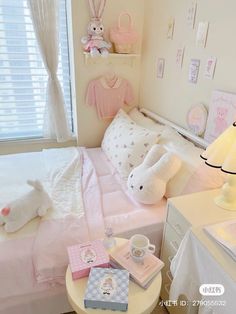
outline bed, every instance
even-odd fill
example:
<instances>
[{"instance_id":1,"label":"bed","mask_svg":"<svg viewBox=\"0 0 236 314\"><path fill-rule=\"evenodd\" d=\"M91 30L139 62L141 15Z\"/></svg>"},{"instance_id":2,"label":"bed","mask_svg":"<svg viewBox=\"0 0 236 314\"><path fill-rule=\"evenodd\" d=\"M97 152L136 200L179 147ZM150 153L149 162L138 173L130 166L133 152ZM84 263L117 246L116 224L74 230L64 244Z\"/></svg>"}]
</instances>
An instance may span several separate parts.
<instances>
[{"instance_id":1,"label":"bed","mask_svg":"<svg viewBox=\"0 0 236 314\"><path fill-rule=\"evenodd\" d=\"M156 246L159 252L161 241L163 225L165 220L165 199L161 200L158 204L148 209L128 197L126 190L126 186L100 148L90 149L78 148L82 152L84 174L82 182L83 188L85 214L80 213L81 209L78 205L78 215L69 213L59 216L47 217L42 221L35 219L17 232L9 235L4 232L3 228L0 229L0 245L1 249L0 262L1 267L0 274L1 279L0 296L0 313L7 313L11 314L18 313L48 313L50 307L50 314L62 313L70 310L66 297L64 285L64 274L67 263L65 249L67 245L91 239L103 237L105 226L112 226L115 234L126 237L139 232L147 235ZM9 190L5 195L5 200L12 192L19 194L23 192L26 179L38 178L47 184L46 179L46 169L51 162L55 162L55 154L62 159L57 163L59 167L70 157L71 151L76 152L77 148L54 149L51 155L47 153L47 165L44 164L45 152L30 153L5 156L0 156L0 162L4 169L1 173L1 182L5 182L4 191Z\"/></svg>"},{"instance_id":2,"label":"bed","mask_svg":"<svg viewBox=\"0 0 236 314\"><path fill-rule=\"evenodd\" d=\"M0 209L9 198L16 197L27 191L26 180L38 178L51 195L54 202L54 208L42 219L37 218L28 223L25 227L13 234L7 234L0 226L0 275L1 279L0 294L0 314L37 314L45 313L56 314L71 311L70 307L67 301L64 280L65 271L68 263L66 247L72 244L103 237L106 228L111 226L115 235L128 238L135 233L141 233L146 235L156 247L156 253L159 253L166 213L166 198L193 191L188 189L194 185L194 177L199 177L199 168L203 167L202 162L199 157L200 149L184 139L175 131L171 129L172 125L164 129L163 125L156 124L151 120L146 118L136 110L128 117L123 113L115 119L128 119L127 126L132 140L129 149L133 148L135 141L143 138L142 134L146 135L148 128L150 137L150 147L162 133L160 143L183 158L183 166L180 174L168 184L166 196L161 201L154 205L142 205L134 200L127 191L126 182L124 171L130 163L126 164L124 157L124 148L128 146L124 142L119 157L123 159L126 168L119 169L119 165L110 154L109 149L113 144L114 150L118 145L112 133L115 129L113 121L106 132L108 137L103 142L103 147L89 149L78 147L45 150L39 152L0 156ZM223 181L214 179L210 181L210 187L206 185L206 179L200 188L198 183L196 190L218 187ZM201 139L193 137L190 133L190 139L200 144L204 144ZM133 126L139 125L136 137L133 133ZM134 166L137 159L135 155L131 165ZM182 129L178 128L178 132L185 132L185 136L189 135ZM146 147L147 137L144 142L141 146ZM124 126L117 125L119 129Z\"/></svg>"}]
</instances>

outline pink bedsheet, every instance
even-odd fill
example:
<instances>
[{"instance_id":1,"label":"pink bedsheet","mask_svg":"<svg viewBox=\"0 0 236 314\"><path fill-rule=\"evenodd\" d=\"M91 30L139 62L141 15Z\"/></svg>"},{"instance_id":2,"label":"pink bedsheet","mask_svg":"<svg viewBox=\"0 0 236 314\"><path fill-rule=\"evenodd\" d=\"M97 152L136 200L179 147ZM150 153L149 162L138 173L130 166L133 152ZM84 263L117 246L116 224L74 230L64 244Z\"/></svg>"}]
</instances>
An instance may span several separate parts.
<instances>
[{"instance_id":1,"label":"pink bedsheet","mask_svg":"<svg viewBox=\"0 0 236 314\"><path fill-rule=\"evenodd\" d=\"M97 179L99 186L101 196L102 208L102 213L105 226L111 226L116 234L120 234L129 231L137 229L145 226L159 224L163 225L166 214L166 199L162 199L158 204L152 205L142 205L130 197L127 191L126 182L122 180L103 152L101 148L92 148L86 150L88 156L91 160L97 175Z\"/></svg>"},{"instance_id":2,"label":"pink bedsheet","mask_svg":"<svg viewBox=\"0 0 236 314\"><path fill-rule=\"evenodd\" d=\"M83 149L83 173L82 180L85 215L78 219L72 215L64 218L41 222L36 234L25 238L0 243L0 276L1 280L0 291L0 310L4 303L4 299L14 296L35 293L51 288L53 285L64 284L64 277L66 268L68 264L68 260L66 246L91 239L100 238L104 236L104 231L106 226L111 226L116 234L120 234L126 231L136 230L140 227L158 225L161 231L163 227L166 213L165 208L166 203L165 199L155 206L144 206L131 199L127 194L125 182L122 181L100 148L94 149Z\"/></svg>"}]
</instances>

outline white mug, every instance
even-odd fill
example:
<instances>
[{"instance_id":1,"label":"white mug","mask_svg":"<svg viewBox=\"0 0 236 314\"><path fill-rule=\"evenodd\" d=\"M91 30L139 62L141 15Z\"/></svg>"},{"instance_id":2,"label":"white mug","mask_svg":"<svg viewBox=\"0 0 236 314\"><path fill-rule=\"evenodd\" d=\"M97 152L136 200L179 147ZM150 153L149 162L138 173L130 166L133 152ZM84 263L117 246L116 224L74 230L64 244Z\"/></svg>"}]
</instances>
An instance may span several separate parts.
<instances>
[{"instance_id":1,"label":"white mug","mask_svg":"<svg viewBox=\"0 0 236 314\"><path fill-rule=\"evenodd\" d=\"M155 245L150 244L149 240L146 236L139 234L135 234L137 235L132 236L130 240L130 253L132 257L135 262L141 262L143 261L145 256L147 252L154 253L155 251Z\"/></svg>"}]
</instances>

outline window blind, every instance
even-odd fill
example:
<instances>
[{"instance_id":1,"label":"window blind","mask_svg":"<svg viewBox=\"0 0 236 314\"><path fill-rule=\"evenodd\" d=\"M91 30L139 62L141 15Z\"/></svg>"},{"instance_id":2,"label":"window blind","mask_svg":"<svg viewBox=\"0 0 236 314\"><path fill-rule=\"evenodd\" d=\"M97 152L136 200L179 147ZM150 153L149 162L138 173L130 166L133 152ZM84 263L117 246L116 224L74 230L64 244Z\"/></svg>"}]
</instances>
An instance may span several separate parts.
<instances>
[{"instance_id":1,"label":"window blind","mask_svg":"<svg viewBox=\"0 0 236 314\"><path fill-rule=\"evenodd\" d=\"M47 74L43 64L34 32L29 10L27 4L27 0L0 0L0 140L18 139L29 138L43 137L43 125L45 110L46 94ZM73 131L73 119L71 101L71 93L68 42L66 6L66 0L60 0L60 35L58 76L61 83L71 130Z\"/></svg>"}]
</instances>

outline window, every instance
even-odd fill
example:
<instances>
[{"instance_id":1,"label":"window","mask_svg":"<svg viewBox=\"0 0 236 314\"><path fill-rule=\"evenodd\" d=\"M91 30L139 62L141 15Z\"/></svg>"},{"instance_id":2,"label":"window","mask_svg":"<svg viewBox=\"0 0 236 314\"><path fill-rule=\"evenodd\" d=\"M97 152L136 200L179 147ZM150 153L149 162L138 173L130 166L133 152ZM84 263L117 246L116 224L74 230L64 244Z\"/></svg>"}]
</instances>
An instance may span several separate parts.
<instances>
[{"instance_id":1,"label":"window","mask_svg":"<svg viewBox=\"0 0 236 314\"><path fill-rule=\"evenodd\" d=\"M0 140L32 138L38 138L43 137L43 121L45 108L47 75L46 71L44 67L35 36L29 10L27 4L27 0L0 0ZM58 74L62 87L65 99L66 107L71 129L73 131L70 78L67 28L66 5L66 0L60 0L60 48Z\"/></svg>"}]
</instances>

